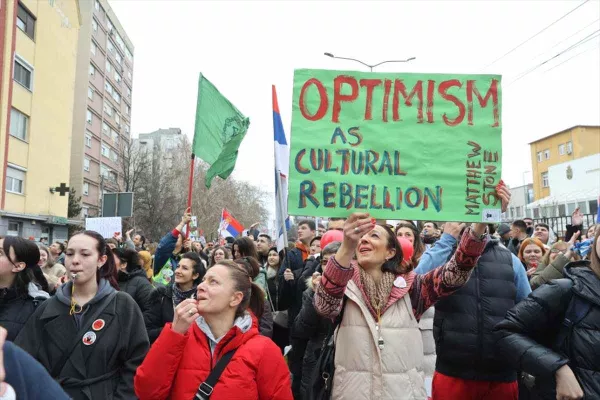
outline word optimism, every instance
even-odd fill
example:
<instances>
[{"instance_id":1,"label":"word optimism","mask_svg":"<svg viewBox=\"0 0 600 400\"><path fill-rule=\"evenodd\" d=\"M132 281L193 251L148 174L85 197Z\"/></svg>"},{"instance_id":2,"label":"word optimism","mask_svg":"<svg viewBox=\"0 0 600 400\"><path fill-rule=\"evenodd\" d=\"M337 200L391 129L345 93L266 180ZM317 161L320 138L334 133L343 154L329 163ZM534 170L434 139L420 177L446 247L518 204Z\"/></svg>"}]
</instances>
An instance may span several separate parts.
<instances>
[{"instance_id":1,"label":"word optimism","mask_svg":"<svg viewBox=\"0 0 600 400\"><path fill-rule=\"evenodd\" d=\"M405 188L384 186L373 184L365 185L342 182L326 181L320 184L308 179L300 181L299 188L298 207L302 209L306 208L309 202L316 208L323 207L331 209L336 208L382 210L396 211L404 205L409 208L420 208L425 211L432 205L438 213L442 208L442 186L437 186L433 188L421 188L410 186ZM400 163L400 152L396 150L379 152L369 149L339 149L334 151L313 148L300 150L294 158L294 167L299 174L308 175L314 171L319 171L338 175L373 175L404 176L408 173L402 169ZM362 135L357 127L353 127L348 130L348 134L356 140L352 144L341 129L337 126L331 138L331 144L337 144L338 139L351 147L358 147L362 142Z\"/></svg>"},{"instance_id":2,"label":"word optimism","mask_svg":"<svg viewBox=\"0 0 600 400\"><path fill-rule=\"evenodd\" d=\"M333 98L331 99L323 83L317 78L307 79L301 88L298 100L300 112L305 119L311 121L317 121L325 118L331 107L331 121L339 124L343 103L353 103L360 98L364 100L364 121L373 120L373 103L378 102L381 106L382 113L380 117L382 122L401 121L401 104L410 107L417 102L417 123L435 123L435 107L439 101L452 103L456 107L457 116L450 116L445 111L441 117L444 123L448 126L454 127L463 123L466 117L468 125L473 125L475 100L483 110L491 103L493 119L491 127L499 127L500 123L499 100L498 92L499 82L496 78L490 80L483 97L477 85L481 85L484 81L451 79L440 82L431 79L427 80L418 80L409 92L403 79L357 79L353 76L339 75L333 79ZM307 92L317 89L319 100L317 109L311 112L308 107ZM375 89L383 86L383 96L374 99ZM466 99L466 103L460 98L463 94ZM359 96L363 90L364 96ZM391 102L391 117L390 114L390 100Z\"/></svg>"}]
</instances>

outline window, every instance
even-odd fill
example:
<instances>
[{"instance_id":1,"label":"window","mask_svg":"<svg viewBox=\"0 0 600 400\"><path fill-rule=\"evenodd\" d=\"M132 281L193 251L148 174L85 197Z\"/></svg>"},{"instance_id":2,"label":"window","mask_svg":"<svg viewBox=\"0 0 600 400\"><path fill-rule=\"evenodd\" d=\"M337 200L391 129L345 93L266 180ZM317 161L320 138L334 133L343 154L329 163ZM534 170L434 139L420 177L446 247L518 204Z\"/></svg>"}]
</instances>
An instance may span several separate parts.
<instances>
[{"instance_id":1,"label":"window","mask_svg":"<svg viewBox=\"0 0 600 400\"><path fill-rule=\"evenodd\" d=\"M113 70L112 64L107 60L105 64L106 70L109 73L111 73Z\"/></svg>"},{"instance_id":2,"label":"window","mask_svg":"<svg viewBox=\"0 0 600 400\"><path fill-rule=\"evenodd\" d=\"M542 161L542 152L537 152L537 161L540 162Z\"/></svg>"},{"instance_id":3,"label":"window","mask_svg":"<svg viewBox=\"0 0 600 400\"><path fill-rule=\"evenodd\" d=\"M101 176L108 178L110 170L105 165L101 165L100 169L101 173Z\"/></svg>"},{"instance_id":4,"label":"window","mask_svg":"<svg viewBox=\"0 0 600 400\"><path fill-rule=\"evenodd\" d=\"M25 171L21 169L13 168L15 167L8 166L6 176L6 191L11 193L24 194Z\"/></svg>"},{"instance_id":5,"label":"window","mask_svg":"<svg viewBox=\"0 0 600 400\"><path fill-rule=\"evenodd\" d=\"M94 90L93 88L89 87L88 88L88 98L92 100L93 100Z\"/></svg>"},{"instance_id":6,"label":"window","mask_svg":"<svg viewBox=\"0 0 600 400\"><path fill-rule=\"evenodd\" d=\"M109 171L108 178L111 181L116 183L117 181L117 174L113 171Z\"/></svg>"},{"instance_id":7,"label":"window","mask_svg":"<svg viewBox=\"0 0 600 400\"><path fill-rule=\"evenodd\" d=\"M10 131L10 135L25 141L27 137L28 121L29 118L24 114L12 107L11 112Z\"/></svg>"},{"instance_id":8,"label":"window","mask_svg":"<svg viewBox=\"0 0 600 400\"><path fill-rule=\"evenodd\" d=\"M83 169L85 171L90 171L90 160L88 158L84 158Z\"/></svg>"},{"instance_id":9,"label":"window","mask_svg":"<svg viewBox=\"0 0 600 400\"><path fill-rule=\"evenodd\" d=\"M86 133L85 136L85 146L91 148L92 140L92 136Z\"/></svg>"},{"instance_id":10,"label":"window","mask_svg":"<svg viewBox=\"0 0 600 400\"><path fill-rule=\"evenodd\" d=\"M123 52L125 48L124 40L123 42L123 40L117 31L115 34L115 39L117 43L121 49Z\"/></svg>"},{"instance_id":11,"label":"window","mask_svg":"<svg viewBox=\"0 0 600 400\"><path fill-rule=\"evenodd\" d=\"M8 227L6 235L9 236L20 236L21 227L21 223L20 222L12 221L8 221Z\"/></svg>"},{"instance_id":12,"label":"window","mask_svg":"<svg viewBox=\"0 0 600 400\"><path fill-rule=\"evenodd\" d=\"M87 123L91 125L93 120L93 116L92 112L88 109L87 111L86 118Z\"/></svg>"},{"instance_id":13,"label":"window","mask_svg":"<svg viewBox=\"0 0 600 400\"><path fill-rule=\"evenodd\" d=\"M122 60L122 56L118 53L115 54L116 59L119 64L122 64L123 58Z\"/></svg>"},{"instance_id":14,"label":"window","mask_svg":"<svg viewBox=\"0 0 600 400\"><path fill-rule=\"evenodd\" d=\"M26 88L31 91L32 89L33 72L33 68L19 56L15 55L14 66L14 72L13 79Z\"/></svg>"},{"instance_id":15,"label":"window","mask_svg":"<svg viewBox=\"0 0 600 400\"><path fill-rule=\"evenodd\" d=\"M115 90L114 90L112 94L113 99L118 103L120 104L121 98L120 94Z\"/></svg>"},{"instance_id":16,"label":"window","mask_svg":"<svg viewBox=\"0 0 600 400\"><path fill-rule=\"evenodd\" d=\"M127 135L129 135L130 129L128 125L125 125L125 131Z\"/></svg>"},{"instance_id":17,"label":"window","mask_svg":"<svg viewBox=\"0 0 600 400\"><path fill-rule=\"evenodd\" d=\"M118 155L115 151L111 150L111 155L110 157L112 161L116 163L117 161L118 163Z\"/></svg>"},{"instance_id":18,"label":"window","mask_svg":"<svg viewBox=\"0 0 600 400\"><path fill-rule=\"evenodd\" d=\"M545 188L549 187L548 174L548 172L543 172L542 174L541 172L542 186L544 188Z\"/></svg>"},{"instance_id":19,"label":"window","mask_svg":"<svg viewBox=\"0 0 600 400\"><path fill-rule=\"evenodd\" d=\"M88 196L89 194L89 183L85 182L83 184L83 194L84 196Z\"/></svg>"},{"instance_id":20,"label":"window","mask_svg":"<svg viewBox=\"0 0 600 400\"><path fill-rule=\"evenodd\" d=\"M115 49L114 46L110 40L108 40L107 45L107 47L108 51L114 54L115 53Z\"/></svg>"},{"instance_id":21,"label":"window","mask_svg":"<svg viewBox=\"0 0 600 400\"><path fill-rule=\"evenodd\" d=\"M130 106L126 105L126 106L125 110L127 115L131 115L130 114L131 111Z\"/></svg>"},{"instance_id":22,"label":"window","mask_svg":"<svg viewBox=\"0 0 600 400\"><path fill-rule=\"evenodd\" d=\"M85 218L83 219L88 218L89 214L89 207L82 207L82 217Z\"/></svg>"},{"instance_id":23,"label":"window","mask_svg":"<svg viewBox=\"0 0 600 400\"><path fill-rule=\"evenodd\" d=\"M115 70L114 73L114 77L115 79L119 84L122 80L122 78L120 74Z\"/></svg>"},{"instance_id":24,"label":"window","mask_svg":"<svg viewBox=\"0 0 600 400\"><path fill-rule=\"evenodd\" d=\"M113 131L111 133L113 143L118 146L119 142L119 136L117 132Z\"/></svg>"},{"instance_id":25,"label":"window","mask_svg":"<svg viewBox=\"0 0 600 400\"><path fill-rule=\"evenodd\" d=\"M104 105L103 106L104 111L107 115L112 116L112 112L113 110L111 106L105 101Z\"/></svg>"},{"instance_id":26,"label":"window","mask_svg":"<svg viewBox=\"0 0 600 400\"><path fill-rule=\"evenodd\" d=\"M19 1L18 5L17 20L17 26L26 34L33 40L35 32L35 27L36 19Z\"/></svg>"},{"instance_id":27,"label":"window","mask_svg":"<svg viewBox=\"0 0 600 400\"><path fill-rule=\"evenodd\" d=\"M94 76L96 71L95 67L91 64L90 63L89 70L89 74L90 76Z\"/></svg>"},{"instance_id":28,"label":"window","mask_svg":"<svg viewBox=\"0 0 600 400\"><path fill-rule=\"evenodd\" d=\"M569 140L566 144L566 148L567 154L571 154L573 151L572 142L570 141Z\"/></svg>"},{"instance_id":29,"label":"window","mask_svg":"<svg viewBox=\"0 0 600 400\"><path fill-rule=\"evenodd\" d=\"M92 25L93 31L97 32L98 28L98 24L96 20L94 19L92 19ZM96 3L97 5L97 2Z\"/></svg>"},{"instance_id":30,"label":"window","mask_svg":"<svg viewBox=\"0 0 600 400\"><path fill-rule=\"evenodd\" d=\"M103 122L102 125L102 133L105 135L109 136L109 127L107 123L105 122Z\"/></svg>"},{"instance_id":31,"label":"window","mask_svg":"<svg viewBox=\"0 0 600 400\"><path fill-rule=\"evenodd\" d=\"M91 54L96 55L97 49L97 47L95 43L93 42L91 42Z\"/></svg>"},{"instance_id":32,"label":"window","mask_svg":"<svg viewBox=\"0 0 600 400\"><path fill-rule=\"evenodd\" d=\"M120 116L117 114L115 114L115 121L120 128Z\"/></svg>"},{"instance_id":33,"label":"window","mask_svg":"<svg viewBox=\"0 0 600 400\"><path fill-rule=\"evenodd\" d=\"M564 144L560 144L558 147L559 153L559 155L564 155L565 153L565 146Z\"/></svg>"},{"instance_id":34,"label":"window","mask_svg":"<svg viewBox=\"0 0 600 400\"><path fill-rule=\"evenodd\" d=\"M550 159L550 151L551 150L547 149L545 150L544 151L544 157L546 160Z\"/></svg>"},{"instance_id":35,"label":"window","mask_svg":"<svg viewBox=\"0 0 600 400\"><path fill-rule=\"evenodd\" d=\"M96 11L99 11L100 9L100 5L98 0L95 0L95 7Z\"/></svg>"},{"instance_id":36,"label":"window","mask_svg":"<svg viewBox=\"0 0 600 400\"><path fill-rule=\"evenodd\" d=\"M126 46L125 50L125 54L127 59L131 62L132 62L133 58L133 56L129 49Z\"/></svg>"},{"instance_id":37,"label":"window","mask_svg":"<svg viewBox=\"0 0 600 400\"><path fill-rule=\"evenodd\" d=\"M110 148L107 146L103 144L102 144L101 148L101 152L102 156L107 157L105 158L110 158Z\"/></svg>"},{"instance_id":38,"label":"window","mask_svg":"<svg viewBox=\"0 0 600 400\"><path fill-rule=\"evenodd\" d=\"M126 90L127 92L127 96L130 100L131 96L131 90L128 86Z\"/></svg>"},{"instance_id":39,"label":"window","mask_svg":"<svg viewBox=\"0 0 600 400\"><path fill-rule=\"evenodd\" d=\"M132 76L131 71L128 71L127 73L128 79L131 81L132 80Z\"/></svg>"},{"instance_id":40,"label":"window","mask_svg":"<svg viewBox=\"0 0 600 400\"><path fill-rule=\"evenodd\" d=\"M114 29L113 25L110 19L108 17L107 20L107 25L109 33Z\"/></svg>"}]
</instances>

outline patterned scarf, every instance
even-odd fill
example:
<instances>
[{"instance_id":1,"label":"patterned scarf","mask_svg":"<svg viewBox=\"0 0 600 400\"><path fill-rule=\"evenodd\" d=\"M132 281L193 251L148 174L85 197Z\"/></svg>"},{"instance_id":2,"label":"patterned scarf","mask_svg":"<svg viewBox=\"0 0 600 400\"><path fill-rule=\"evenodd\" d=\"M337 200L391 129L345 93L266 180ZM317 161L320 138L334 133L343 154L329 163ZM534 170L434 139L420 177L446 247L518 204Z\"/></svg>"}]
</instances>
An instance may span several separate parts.
<instances>
[{"instance_id":1,"label":"patterned scarf","mask_svg":"<svg viewBox=\"0 0 600 400\"><path fill-rule=\"evenodd\" d=\"M173 303L175 307L182 301L186 299L191 298L195 293L197 289L197 286L194 286L190 289L186 291L182 291L178 286L177 284L173 284L172 287L173 291L172 300L173 298Z\"/></svg>"},{"instance_id":2,"label":"patterned scarf","mask_svg":"<svg viewBox=\"0 0 600 400\"><path fill-rule=\"evenodd\" d=\"M359 267L360 278L365 294L366 294L371 305L376 312L380 312L385 308L392 290L395 278L394 274L390 272L383 272L382 278L380 283L378 286L371 276L363 269Z\"/></svg>"}]
</instances>

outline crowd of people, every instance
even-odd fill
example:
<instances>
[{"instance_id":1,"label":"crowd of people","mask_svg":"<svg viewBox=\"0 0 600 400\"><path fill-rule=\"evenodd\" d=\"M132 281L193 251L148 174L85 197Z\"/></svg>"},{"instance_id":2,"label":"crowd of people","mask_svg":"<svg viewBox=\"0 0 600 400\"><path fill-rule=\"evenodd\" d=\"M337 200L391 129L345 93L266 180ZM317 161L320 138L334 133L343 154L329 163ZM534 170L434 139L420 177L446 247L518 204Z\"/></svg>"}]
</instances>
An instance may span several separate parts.
<instances>
[{"instance_id":1,"label":"crowd of people","mask_svg":"<svg viewBox=\"0 0 600 400\"><path fill-rule=\"evenodd\" d=\"M297 222L297 234L289 248L278 250L270 236L252 229L246 236L226 239L225 244L189 240L183 232L192 217L186 211L179 224L155 245L133 231L108 239L93 231L78 232L66 243L40 244L22 237L0 238L0 359L0 398L105 399L361 399L600 399L600 227L584 225L577 209L564 237L557 237L548 225L527 219L500 225L403 221L390 226L359 212L319 224L309 218ZM504 207L508 205L511 193L501 184L496 189Z\"/></svg>"}]
</instances>

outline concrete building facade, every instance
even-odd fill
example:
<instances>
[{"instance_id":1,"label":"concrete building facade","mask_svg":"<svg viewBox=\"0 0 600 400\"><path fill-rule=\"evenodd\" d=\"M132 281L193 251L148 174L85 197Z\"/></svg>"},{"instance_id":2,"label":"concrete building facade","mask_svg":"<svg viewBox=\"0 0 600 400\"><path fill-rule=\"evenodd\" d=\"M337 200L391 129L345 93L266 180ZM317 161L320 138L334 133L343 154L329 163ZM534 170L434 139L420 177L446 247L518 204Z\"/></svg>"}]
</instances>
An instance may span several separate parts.
<instances>
[{"instance_id":1,"label":"concrete building facade","mask_svg":"<svg viewBox=\"0 0 600 400\"><path fill-rule=\"evenodd\" d=\"M0 175L0 234L52 240L62 240L67 238L68 192L71 151L71 134L73 123L74 100L73 91L75 84L78 37L81 24L79 5L78 1L1 0L0 5L0 164L2 168Z\"/></svg>"},{"instance_id":2,"label":"concrete building facade","mask_svg":"<svg viewBox=\"0 0 600 400\"><path fill-rule=\"evenodd\" d=\"M567 162L572 161L595 154L600 153L600 126L588 126L579 125L566 129L530 143L531 158L533 179L534 200L538 201L551 195L551 189L549 175L549 171L550 167Z\"/></svg>"},{"instance_id":3,"label":"concrete building facade","mask_svg":"<svg viewBox=\"0 0 600 400\"><path fill-rule=\"evenodd\" d=\"M134 58L133 57L134 47L107 0L79 0L82 22L79 37L75 91L75 107L72 128L72 140L70 184L82 199L82 218L100 216L102 192L118 192L122 173L121 157L123 144L131 140L130 131L132 91Z\"/></svg>"}]
</instances>

